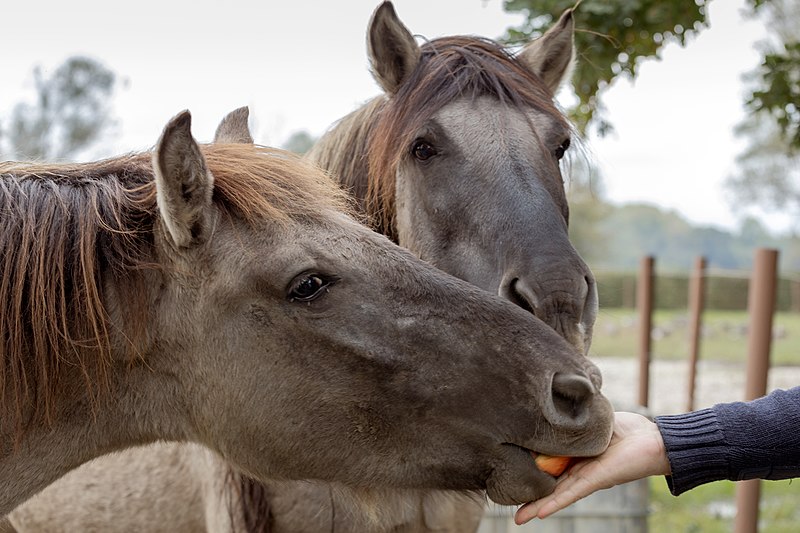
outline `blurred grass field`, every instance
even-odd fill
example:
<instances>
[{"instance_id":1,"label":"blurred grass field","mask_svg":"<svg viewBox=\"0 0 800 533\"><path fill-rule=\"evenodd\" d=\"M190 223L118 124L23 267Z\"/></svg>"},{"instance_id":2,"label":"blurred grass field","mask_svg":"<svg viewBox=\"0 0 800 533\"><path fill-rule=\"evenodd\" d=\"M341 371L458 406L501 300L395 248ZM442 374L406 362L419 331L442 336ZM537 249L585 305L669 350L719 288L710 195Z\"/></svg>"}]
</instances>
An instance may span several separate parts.
<instances>
[{"instance_id":1,"label":"blurred grass field","mask_svg":"<svg viewBox=\"0 0 800 533\"><path fill-rule=\"evenodd\" d=\"M742 363L746 360L748 319L746 311L706 311L703 316L703 324L700 345L700 357L705 360ZM636 311L630 309L601 309L595 325L591 352L594 357L635 357L638 353L638 323ZM658 310L653 313L653 330L652 359L688 360L690 347L688 314L684 311ZM771 359L772 365L800 365L800 313L776 313L773 324L773 342Z\"/></svg>"},{"instance_id":2,"label":"blurred grass field","mask_svg":"<svg viewBox=\"0 0 800 533\"><path fill-rule=\"evenodd\" d=\"M648 523L650 533L726 533L733 531L735 514L735 482L722 481L703 485L677 497L671 495L662 476L650 479L650 511ZM748 317L746 311L706 311L703 316L703 333L700 346L700 359L705 360L744 364L746 360ZM762 481L761 486L760 533L795 533L800 531L800 481ZM591 353L593 357L636 357L638 353L638 333L637 314L633 309L601 309L596 323ZM688 314L684 311L658 310L653 315L652 359L689 360L689 340ZM774 317L771 365L800 365L800 313L778 313Z\"/></svg>"},{"instance_id":3,"label":"blurred grass field","mask_svg":"<svg viewBox=\"0 0 800 533\"><path fill-rule=\"evenodd\" d=\"M650 479L650 513L648 521L650 533L728 533L734 530L735 508L735 482L721 481L699 486L677 497L672 496L663 477ZM797 533L800 529L800 482L785 481L762 481L759 520L759 533Z\"/></svg>"}]
</instances>

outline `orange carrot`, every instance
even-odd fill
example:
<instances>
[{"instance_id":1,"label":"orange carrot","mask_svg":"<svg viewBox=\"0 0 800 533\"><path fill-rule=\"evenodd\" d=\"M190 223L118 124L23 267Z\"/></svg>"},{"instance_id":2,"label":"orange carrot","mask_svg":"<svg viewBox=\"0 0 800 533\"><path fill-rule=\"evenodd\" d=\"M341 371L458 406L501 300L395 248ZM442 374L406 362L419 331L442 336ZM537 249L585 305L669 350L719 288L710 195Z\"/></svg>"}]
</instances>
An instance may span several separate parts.
<instances>
[{"instance_id":1,"label":"orange carrot","mask_svg":"<svg viewBox=\"0 0 800 533\"><path fill-rule=\"evenodd\" d=\"M543 454L536 454L534 459L537 467L541 470L555 477L560 476L568 467L571 461L571 457L559 456L550 456Z\"/></svg>"}]
</instances>

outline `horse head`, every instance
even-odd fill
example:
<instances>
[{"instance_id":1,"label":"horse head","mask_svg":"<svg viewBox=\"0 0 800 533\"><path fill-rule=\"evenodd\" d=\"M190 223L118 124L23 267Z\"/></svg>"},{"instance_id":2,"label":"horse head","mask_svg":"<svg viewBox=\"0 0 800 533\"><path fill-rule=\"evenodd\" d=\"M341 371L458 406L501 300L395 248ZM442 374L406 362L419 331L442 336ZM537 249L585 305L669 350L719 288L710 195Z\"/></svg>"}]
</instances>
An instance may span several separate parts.
<instances>
[{"instance_id":1,"label":"horse head","mask_svg":"<svg viewBox=\"0 0 800 533\"><path fill-rule=\"evenodd\" d=\"M569 9L552 28L513 57L503 48L489 40L472 37L444 37L419 45L387 1L374 12L368 31L368 51L374 76L385 92L371 135L369 154L370 182L365 204L381 230L430 264L512 301L546 322L581 350L588 352L598 305L595 277L568 240L569 213L559 163L571 143L572 128L553 102L553 95L570 70L573 53L573 20Z\"/></svg>"}]
</instances>

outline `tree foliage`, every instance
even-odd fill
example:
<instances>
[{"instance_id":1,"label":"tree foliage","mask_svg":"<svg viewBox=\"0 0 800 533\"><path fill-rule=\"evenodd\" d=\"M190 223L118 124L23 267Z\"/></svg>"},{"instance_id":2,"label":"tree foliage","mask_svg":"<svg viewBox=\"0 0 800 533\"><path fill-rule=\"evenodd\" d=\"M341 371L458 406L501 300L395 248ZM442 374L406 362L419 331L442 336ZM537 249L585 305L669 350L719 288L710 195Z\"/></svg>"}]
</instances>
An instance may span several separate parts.
<instances>
[{"instance_id":1,"label":"tree foliage","mask_svg":"<svg viewBox=\"0 0 800 533\"><path fill-rule=\"evenodd\" d=\"M605 257L606 249L606 243L600 229L604 218L609 215L610 207L602 201L603 192L600 177L597 171L592 165L590 155L584 152L583 148L580 144L569 151L568 156L562 161L563 173L567 178L566 183L567 197L570 209L569 228L569 237L574 246L579 249L582 257L591 264Z\"/></svg>"},{"instance_id":2,"label":"tree foliage","mask_svg":"<svg viewBox=\"0 0 800 533\"><path fill-rule=\"evenodd\" d=\"M606 204L604 217L597 224L595 230L602 245L601 254L596 252L590 263L594 269L635 271L643 255L655 255L658 259L659 270L668 271L687 271L697 256L704 255L714 268L745 270L751 269L754 248L763 247L780 249L780 268L783 273L800 273L800 235L772 236L758 220L751 218L745 220L737 233L714 227L693 225L678 213L647 204L629 204L618 206ZM575 243L580 254L585 253L580 243Z\"/></svg>"},{"instance_id":3,"label":"tree foliage","mask_svg":"<svg viewBox=\"0 0 800 533\"><path fill-rule=\"evenodd\" d=\"M757 205L769 210L775 209L800 214L800 4L795 0L751 0L754 15L763 17L770 32L770 39L760 44L764 58L757 68L745 77L751 91L745 102L750 113L737 127L737 135L747 139L747 147L737 157L737 171L727 179L725 184L731 204L735 207Z\"/></svg>"},{"instance_id":4,"label":"tree foliage","mask_svg":"<svg viewBox=\"0 0 800 533\"><path fill-rule=\"evenodd\" d=\"M572 82L579 102L570 112L572 118L583 133L592 123L600 134L607 132L612 125L603 117L602 93L620 74L635 78L639 63L645 58L656 57L663 46L671 41L684 45L692 35L706 26L706 0L583 0L575 12L576 29L575 42L577 60ZM504 6L507 11L524 13L527 19L521 26L509 29L504 39L511 43L520 43L539 36L567 9L575 5L575 0L505 0Z\"/></svg>"},{"instance_id":5,"label":"tree foliage","mask_svg":"<svg viewBox=\"0 0 800 533\"><path fill-rule=\"evenodd\" d=\"M60 160L73 156L98 140L112 123L110 102L114 92L116 83L116 74L94 59L86 57L70 57L47 77L39 66L35 67L33 73L36 96L34 103L22 102L14 107L7 125L3 128L2 151L17 159Z\"/></svg>"},{"instance_id":6,"label":"tree foliage","mask_svg":"<svg viewBox=\"0 0 800 533\"><path fill-rule=\"evenodd\" d=\"M773 36L772 42L762 43L763 59L756 71L751 74L750 80L754 87L746 102L752 112L769 115L777 124L792 150L800 150L800 4L795 0L750 0L754 14L764 16Z\"/></svg>"},{"instance_id":7,"label":"tree foliage","mask_svg":"<svg viewBox=\"0 0 800 533\"><path fill-rule=\"evenodd\" d=\"M766 113L772 116L794 150L800 149L800 42L784 43L783 50L779 51L766 53L757 75L760 81L759 87L753 90L746 103L754 113Z\"/></svg>"},{"instance_id":8,"label":"tree foliage","mask_svg":"<svg viewBox=\"0 0 800 533\"><path fill-rule=\"evenodd\" d=\"M792 148L787 138L775 122L768 117L757 115L749 117L737 127L737 135L748 138L748 147L736 157L737 171L726 179L725 186L730 204L739 208L752 205L757 205L767 209L774 209L800 213L800 152Z\"/></svg>"},{"instance_id":9,"label":"tree foliage","mask_svg":"<svg viewBox=\"0 0 800 533\"><path fill-rule=\"evenodd\" d=\"M304 130L294 132L283 144L282 148L300 155L304 154L313 147L317 139L308 132Z\"/></svg>"}]
</instances>

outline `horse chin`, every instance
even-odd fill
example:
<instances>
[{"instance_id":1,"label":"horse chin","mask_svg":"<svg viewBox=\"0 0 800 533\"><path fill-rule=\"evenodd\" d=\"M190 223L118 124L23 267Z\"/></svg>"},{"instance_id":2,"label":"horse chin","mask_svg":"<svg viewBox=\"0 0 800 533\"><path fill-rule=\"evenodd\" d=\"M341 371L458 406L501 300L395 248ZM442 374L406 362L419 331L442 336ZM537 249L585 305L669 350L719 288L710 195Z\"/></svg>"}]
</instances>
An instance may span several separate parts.
<instances>
[{"instance_id":1,"label":"horse chin","mask_svg":"<svg viewBox=\"0 0 800 533\"><path fill-rule=\"evenodd\" d=\"M552 493L556 484L556 478L540 470L536 466L529 450L510 444L501 446L498 460L486 482L486 491L489 498L496 503L503 505L518 505L533 501Z\"/></svg>"}]
</instances>

